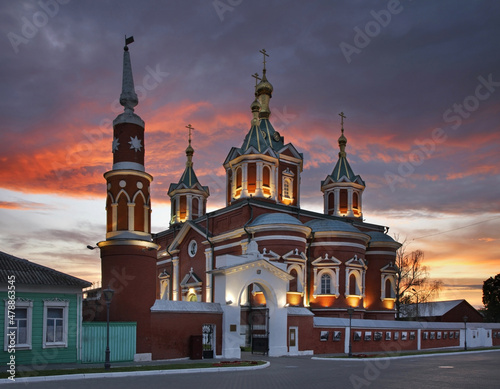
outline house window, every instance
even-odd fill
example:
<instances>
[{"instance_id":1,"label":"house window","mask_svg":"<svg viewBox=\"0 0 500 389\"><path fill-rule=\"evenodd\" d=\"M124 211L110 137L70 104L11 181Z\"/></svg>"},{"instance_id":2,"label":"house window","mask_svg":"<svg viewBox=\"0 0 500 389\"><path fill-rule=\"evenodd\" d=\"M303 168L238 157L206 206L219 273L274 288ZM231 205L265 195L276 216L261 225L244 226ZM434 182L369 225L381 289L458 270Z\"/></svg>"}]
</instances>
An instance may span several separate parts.
<instances>
[{"instance_id":1,"label":"house window","mask_svg":"<svg viewBox=\"0 0 500 389\"><path fill-rule=\"evenodd\" d=\"M16 350L25 349L31 349L31 338L32 316L32 310L33 302L30 300L23 300L17 299L14 311L8 309L8 301L5 302L5 322L4 351L8 351L8 346L10 342L9 332L15 331L15 346Z\"/></svg>"},{"instance_id":2,"label":"house window","mask_svg":"<svg viewBox=\"0 0 500 389\"><path fill-rule=\"evenodd\" d=\"M321 278L321 294L331 294L331 278L329 274L323 274Z\"/></svg>"},{"instance_id":3,"label":"house window","mask_svg":"<svg viewBox=\"0 0 500 389\"><path fill-rule=\"evenodd\" d=\"M68 315L69 301L65 300L56 299L52 300L44 300L44 314L43 337L43 348L56 347L67 347L68 323Z\"/></svg>"}]
</instances>

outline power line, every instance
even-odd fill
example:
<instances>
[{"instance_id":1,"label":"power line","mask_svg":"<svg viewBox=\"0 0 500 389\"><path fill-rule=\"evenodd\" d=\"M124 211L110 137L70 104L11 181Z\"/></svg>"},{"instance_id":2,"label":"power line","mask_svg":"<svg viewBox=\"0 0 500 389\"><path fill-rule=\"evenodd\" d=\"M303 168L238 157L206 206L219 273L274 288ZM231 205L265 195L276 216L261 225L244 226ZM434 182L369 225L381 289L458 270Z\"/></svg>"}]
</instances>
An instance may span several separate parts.
<instances>
[{"instance_id":1,"label":"power line","mask_svg":"<svg viewBox=\"0 0 500 389\"><path fill-rule=\"evenodd\" d=\"M463 229L480 224L488 222L493 220L500 219L500 217L496 217L494 218L493 218L474 223L470 224L460 227L432 234L422 236L415 238L412 239L412 241L428 237L439 235L458 230Z\"/></svg>"}]
</instances>

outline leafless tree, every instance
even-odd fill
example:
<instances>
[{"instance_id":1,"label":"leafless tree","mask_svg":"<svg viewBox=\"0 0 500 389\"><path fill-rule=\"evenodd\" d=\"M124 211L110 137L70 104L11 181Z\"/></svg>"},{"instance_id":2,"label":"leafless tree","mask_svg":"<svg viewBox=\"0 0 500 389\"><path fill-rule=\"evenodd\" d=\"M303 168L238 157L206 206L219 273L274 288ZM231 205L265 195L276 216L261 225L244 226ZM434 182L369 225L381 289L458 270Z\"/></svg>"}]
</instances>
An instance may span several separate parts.
<instances>
[{"instance_id":1,"label":"leafless tree","mask_svg":"<svg viewBox=\"0 0 500 389\"><path fill-rule=\"evenodd\" d=\"M442 287L442 281L438 280L431 280L429 277L429 268L423 264L424 254L422 250L409 251L408 248L409 243L406 239L402 242L402 246L397 250L396 263L396 318L400 319L401 305L415 303L423 303L428 301L433 298L437 297ZM398 241L398 235L394 238Z\"/></svg>"}]
</instances>

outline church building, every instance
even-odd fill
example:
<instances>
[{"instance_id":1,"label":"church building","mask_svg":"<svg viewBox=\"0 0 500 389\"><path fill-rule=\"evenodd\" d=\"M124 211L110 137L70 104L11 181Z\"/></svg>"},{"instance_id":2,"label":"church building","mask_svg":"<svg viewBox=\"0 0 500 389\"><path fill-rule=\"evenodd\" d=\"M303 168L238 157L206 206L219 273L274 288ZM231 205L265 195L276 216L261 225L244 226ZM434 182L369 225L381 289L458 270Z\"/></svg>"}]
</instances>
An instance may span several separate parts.
<instances>
[{"instance_id":1,"label":"church building","mask_svg":"<svg viewBox=\"0 0 500 389\"><path fill-rule=\"evenodd\" d=\"M394 320L396 250L401 246L387 234L388 227L368 223L363 220L363 196L366 185L359 174L355 174L348 161L347 144L348 128L344 129L345 114L340 114L338 159L331 172L317 187L323 194L323 213L302 209L300 203L303 154L282 134L273 128L271 102L273 86L268 79L266 64L267 53L263 49L264 65L261 78L256 74L255 98L250 106L249 125L221 163L225 170L226 184L225 207L207 213L210 190L200 182L195 172L196 157L189 123L186 153L186 168L177 182L170 185L171 218L165 230L152 233L150 184L153 178L146 170L145 123L134 111L138 101L134 88L130 55L127 44L124 51L122 92L119 100L125 111L113 121L112 169L104 174L107 184L106 211L107 216L106 239L99 243L102 266L102 285L115 290L111 310L111 321L137 321L137 353L153 359L186 356L184 345L190 335L203 335L203 349L227 358L239 358L241 346L277 356L296 353L309 348L299 339L312 325L312 317Z\"/></svg>"}]
</instances>

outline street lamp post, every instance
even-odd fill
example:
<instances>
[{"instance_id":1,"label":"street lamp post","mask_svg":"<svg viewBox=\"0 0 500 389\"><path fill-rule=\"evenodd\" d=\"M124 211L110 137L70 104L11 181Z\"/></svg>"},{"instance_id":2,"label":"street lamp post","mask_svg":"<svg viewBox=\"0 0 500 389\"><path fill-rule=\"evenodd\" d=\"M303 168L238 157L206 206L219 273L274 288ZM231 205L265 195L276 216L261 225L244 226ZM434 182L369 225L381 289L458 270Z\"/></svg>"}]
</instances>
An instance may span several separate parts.
<instances>
[{"instance_id":1,"label":"street lamp post","mask_svg":"<svg viewBox=\"0 0 500 389\"><path fill-rule=\"evenodd\" d=\"M107 330L106 345L105 358L105 362L104 366L105 370L109 370L110 368L110 358L109 337L109 314L111 301L113 297L114 291L108 287L107 289L103 290L104 299L106 303L107 307Z\"/></svg>"},{"instance_id":2,"label":"street lamp post","mask_svg":"<svg viewBox=\"0 0 500 389\"><path fill-rule=\"evenodd\" d=\"M464 351L467 351L467 322L468 318L469 317L465 316L463 318L465 328L464 345Z\"/></svg>"},{"instance_id":3,"label":"street lamp post","mask_svg":"<svg viewBox=\"0 0 500 389\"><path fill-rule=\"evenodd\" d=\"M353 308L349 308L348 307L347 312L349 315L349 330L348 337L349 335L348 344L348 357L351 358L352 358L352 348L351 335L351 331L352 315L354 311L354 309Z\"/></svg>"}]
</instances>

